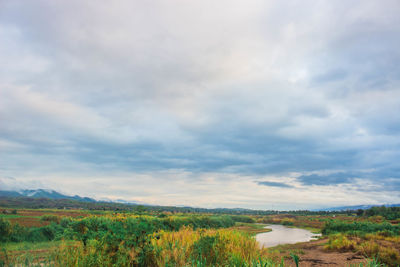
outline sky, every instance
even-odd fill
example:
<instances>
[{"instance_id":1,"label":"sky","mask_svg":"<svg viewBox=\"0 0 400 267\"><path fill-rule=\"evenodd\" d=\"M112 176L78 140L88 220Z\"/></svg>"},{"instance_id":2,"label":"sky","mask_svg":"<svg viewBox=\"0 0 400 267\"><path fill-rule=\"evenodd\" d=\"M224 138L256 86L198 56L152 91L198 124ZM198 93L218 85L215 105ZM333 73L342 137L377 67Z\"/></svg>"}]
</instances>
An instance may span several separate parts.
<instances>
[{"instance_id":1,"label":"sky","mask_svg":"<svg viewBox=\"0 0 400 267\"><path fill-rule=\"evenodd\" d=\"M272 1L202 0L96 1L0 0L0 189L9 190L42 188L55 190L67 194L114 200L121 199L144 204L264 209L311 209L346 205L400 203L400 1L351 1Z\"/></svg>"}]
</instances>

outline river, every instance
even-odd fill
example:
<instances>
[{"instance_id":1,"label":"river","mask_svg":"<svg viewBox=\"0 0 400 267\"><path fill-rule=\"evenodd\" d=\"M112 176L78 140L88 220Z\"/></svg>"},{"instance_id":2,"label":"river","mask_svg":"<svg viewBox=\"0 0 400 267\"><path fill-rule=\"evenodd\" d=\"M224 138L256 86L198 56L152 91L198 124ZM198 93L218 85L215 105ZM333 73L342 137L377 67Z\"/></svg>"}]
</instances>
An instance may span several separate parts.
<instances>
[{"instance_id":1,"label":"river","mask_svg":"<svg viewBox=\"0 0 400 267\"><path fill-rule=\"evenodd\" d=\"M297 228L291 228L281 225L269 225L265 227L273 230L271 232L261 233L256 235L256 239L262 247L271 247L283 244L292 244L300 242L307 242L316 238L322 234L315 234L308 230Z\"/></svg>"}]
</instances>

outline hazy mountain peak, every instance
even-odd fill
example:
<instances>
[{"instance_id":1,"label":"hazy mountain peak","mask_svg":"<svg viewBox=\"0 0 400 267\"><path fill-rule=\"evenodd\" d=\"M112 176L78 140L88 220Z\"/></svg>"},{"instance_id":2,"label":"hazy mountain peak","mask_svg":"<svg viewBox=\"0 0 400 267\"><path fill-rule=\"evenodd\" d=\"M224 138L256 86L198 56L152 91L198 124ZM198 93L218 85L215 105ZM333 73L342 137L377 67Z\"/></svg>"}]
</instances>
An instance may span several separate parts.
<instances>
[{"instance_id":1,"label":"hazy mountain peak","mask_svg":"<svg viewBox=\"0 0 400 267\"><path fill-rule=\"evenodd\" d=\"M60 199L68 199L81 201L88 202L96 202L96 200L88 197L81 197L77 195L72 196L66 195L65 195L54 190L48 189L26 189L22 190L16 191L9 190L11 191L0 191L0 196L15 197L21 196L37 198L41 198Z\"/></svg>"}]
</instances>

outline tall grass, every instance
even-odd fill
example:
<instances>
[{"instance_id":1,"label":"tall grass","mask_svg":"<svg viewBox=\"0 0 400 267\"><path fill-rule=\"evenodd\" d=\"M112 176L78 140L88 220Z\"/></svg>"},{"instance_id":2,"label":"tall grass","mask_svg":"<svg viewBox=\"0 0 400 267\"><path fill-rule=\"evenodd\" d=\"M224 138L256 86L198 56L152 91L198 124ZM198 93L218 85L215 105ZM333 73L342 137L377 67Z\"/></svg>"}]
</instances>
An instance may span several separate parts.
<instances>
[{"instance_id":1,"label":"tall grass","mask_svg":"<svg viewBox=\"0 0 400 267\"><path fill-rule=\"evenodd\" d=\"M240 259L248 264L259 258L262 254L256 241L247 234L241 232L226 230L194 230L189 227L183 227L180 231L174 232L168 232L162 231L153 236L152 243L155 249L157 262L160 266L168 266L170 265L185 266L194 261L200 261L205 259L207 264L221 265L230 263L230 261Z\"/></svg>"},{"instance_id":2,"label":"tall grass","mask_svg":"<svg viewBox=\"0 0 400 267\"><path fill-rule=\"evenodd\" d=\"M132 246L127 239L116 244L105 239L99 240L88 240L85 246L84 242L63 243L58 247L49 251L48 255L40 257L28 254L12 257L6 254L1 256L7 266L18 265L20 264L50 266L118 266L215 266L268 267L283 266L283 262L277 263L263 256L263 251L249 234L225 229L195 229L185 226L178 231L174 232L164 230L146 236L145 241L138 246Z\"/></svg>"},{"instance_id":3,"label":"tall grass","mask_svg":"<svg viewBox=\"0 0 400 267\"><path fill-rule=\"evenodd\" d=\"M341 233L339 234L331 235L328 242L324 249L340 251L342 252L347 251L352 251L357 252L366 257L371 257L375 259L379 259L379 261L390 266L400 266L400 237L388 237L383 235L379 233L373 234L367 234L362 236L358 236Z\"/></svg>"}]
</instances>

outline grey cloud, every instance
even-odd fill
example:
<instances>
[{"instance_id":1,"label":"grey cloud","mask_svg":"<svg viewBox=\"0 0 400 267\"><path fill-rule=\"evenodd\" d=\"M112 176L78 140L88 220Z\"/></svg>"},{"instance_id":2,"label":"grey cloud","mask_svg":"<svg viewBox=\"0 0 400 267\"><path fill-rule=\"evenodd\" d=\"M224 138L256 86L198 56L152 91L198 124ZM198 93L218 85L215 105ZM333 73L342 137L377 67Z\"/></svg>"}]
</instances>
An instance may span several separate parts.
<instances>
[{"instance_id":1,"label":"grey cloud","mask_svg":"<svg viewBox=\"0 0 400 267\"><path fill-rule=\"evenodd\" d=\"M366 1L319 3L293 1L285 3L204 1L194 3L121 1L117 6L103 0L97 3L74 1L63 3L44 1L2 1L0 11L0 39L7 40L0 49L0 115L0 173L18 177L33 170L45 174L71 172L95 173L98 169L111 175L118 170L135 172L178 170L200 174L211 172L244 175L252 176L300 173L299 181L305 185L334 185L353 182L356 178L379 183L391 178L397 179L400 132L400 83L399 52L400 40L399 1ZM375 173L364 174L365 169L376 169ZM335 173L324 176L319 173Z\"/></svg>"},{"instance_id":2,"label":"grey cloud","mask_svg":"<svg viewBox=\"0 0 400 267\"><path fill-rule=\"evenodd\" d=\"M334 173L336 174L324 175L316 175L318 174L305 175L298 177L298 181L305 185L333 185L347 183L351 182L355 177L352 175L348 173Z\"/></svg>"},{"instance_id":3,"label":"grey cloud","mask_svg":"<svg viewBox=\"0 0 400 267\"><path fill-rule=\"evenodd\" d=\"M296 180L304 185L314 185L323 186L327 185L352 184L357 184L357 180L365 182L364 184L358 186L358 190L367 192L374 191L398 191L400 188L400 179L399 170L398 166L392 167L387 165L383 168L379 168L374 170L361 171L355 172L338 172L324 175L320 174L303 175L298 177Z\"/></svg>"},{"instance_id":4,"label":"grey cloud","mask_svg":"<svg viewBox=\"0 0 400 267\"><path fill-rule=\"evenodd\" d=\"M279 187L288 188L292 188L293 186L288 184L279 182L265 181L260 181L256 183L259 185L274 187Z\"/></svg>"}]
</instances>

